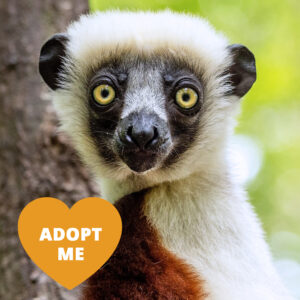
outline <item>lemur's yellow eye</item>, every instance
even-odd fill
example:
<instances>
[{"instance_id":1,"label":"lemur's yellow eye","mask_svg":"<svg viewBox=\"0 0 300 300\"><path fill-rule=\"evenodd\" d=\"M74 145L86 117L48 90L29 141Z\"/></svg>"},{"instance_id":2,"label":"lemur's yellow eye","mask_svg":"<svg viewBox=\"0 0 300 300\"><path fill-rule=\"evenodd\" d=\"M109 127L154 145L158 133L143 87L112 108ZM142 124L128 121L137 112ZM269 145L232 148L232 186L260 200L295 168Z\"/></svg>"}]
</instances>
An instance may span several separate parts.
<instances>
[{"instance_id":1,"label":"lemur's yellow eye","mask_svg":"<svg viewBox=\"0 0 300 300\"><path fill-rule=\"evenodd\" d=\"M190 88L181 88L183 89L179 89L176 94L176 103L181 107L187 109L194 107L196 104L198 99L198 95L194 89Z\"/></svg>"},{"instance_id":2,"label":"lemur's yellow eye","mask_svg":"<svg viewBox=\"0 0 300 300\"><path fill-rule=\"evenodd\" d=\"M97 86L93 91L93 97L96 102L102 105L107 105L112 102L115 98L115 91L111 86L106 84L104 84Z\"/></svg>"}]
</instances>

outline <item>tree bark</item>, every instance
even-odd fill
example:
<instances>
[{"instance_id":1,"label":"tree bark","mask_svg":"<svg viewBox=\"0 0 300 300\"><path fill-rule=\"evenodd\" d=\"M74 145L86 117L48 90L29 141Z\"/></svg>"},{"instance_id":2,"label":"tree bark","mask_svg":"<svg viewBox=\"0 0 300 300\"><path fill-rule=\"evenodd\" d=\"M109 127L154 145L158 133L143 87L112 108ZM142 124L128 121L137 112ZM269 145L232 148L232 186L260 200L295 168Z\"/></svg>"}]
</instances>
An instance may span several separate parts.
<instances>
[{"instance_id":1,"label":"tree bark","mask_svg":"<svg viewBox=\"0 0 300 300\"><path fill-rule=\"evenodd\" d=\"M69 205L84 197L98 195L89 178L89 175L79 162L66 137L61 134L57 134L57 121L49 100L49 91L43 83L38 73L38 59L41 46L46 39L56 32L63 31L66 25L80 14L88 10L88 0L0 0L0 157L0 299L11 300L38 299L42 300L71 299L77 298L74 294L59 286L35 266L28 257L20 244L17 231L17 223L19 214L26 204L36 198L46 196L56 197L64 201Z\"/></svg>"}]
</instances>

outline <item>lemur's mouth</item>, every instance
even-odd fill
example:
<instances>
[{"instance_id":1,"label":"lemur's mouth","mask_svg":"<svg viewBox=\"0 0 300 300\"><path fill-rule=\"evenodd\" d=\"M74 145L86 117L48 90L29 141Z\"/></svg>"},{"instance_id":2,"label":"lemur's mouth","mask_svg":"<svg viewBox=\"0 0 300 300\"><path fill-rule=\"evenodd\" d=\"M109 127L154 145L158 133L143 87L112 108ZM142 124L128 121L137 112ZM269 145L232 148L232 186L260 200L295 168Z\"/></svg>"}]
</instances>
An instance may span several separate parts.
<instances>
[{"instance_id":1,"label":"lemur's mouth","mask_svg":"<svg viewBox=\"0 0 300 300\"><path fill-rule=\"evenodd\" d=\"M143 172L147 171L153 168L157 165L158 157L157 153L141 151L137 152L125 152L127 151L123 152L122 159L125 163L132 171L140 173Z\"/></svg>"},{"instance_id":2,"label":"lemur's mouth","mask_svg":"<svg viewBox=\"0 0 300 300\"><path fill-rule=\"evenodd\" d=\"M141 173L158 167L161 163L168 155L171 144L171 140L167 139L155 147L148 148L146 149L142 149L138 147L134 147L126 145L119 141L117 148L118 155L123 162L134 172Z\"/></svg>"}]
</instances>

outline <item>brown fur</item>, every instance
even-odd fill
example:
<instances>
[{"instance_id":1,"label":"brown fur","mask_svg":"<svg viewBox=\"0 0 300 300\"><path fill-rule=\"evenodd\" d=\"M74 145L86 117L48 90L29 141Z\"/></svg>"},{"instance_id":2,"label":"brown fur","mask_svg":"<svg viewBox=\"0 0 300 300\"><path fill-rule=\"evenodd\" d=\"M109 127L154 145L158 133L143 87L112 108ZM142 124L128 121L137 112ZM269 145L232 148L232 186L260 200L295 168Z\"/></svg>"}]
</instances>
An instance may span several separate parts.
<instances>
[{"instance_id":1,"label":"brown fur","mask_svg":"<svg viewBox=\"0 0 300 300\"><path fill-rule=\"evenodd\" d=\"M150 226L142 211L145 191L129 195L123 198L116 203L116 207L120 213L123 223L123 231L121 239L116 251L106 264L92 276L90 277L84 290L83 300L92 300L109 299L107 300L124 299L136 300L143 299L165 299L180 300L195 299L200 300L206 298L200 280L190 267L162 246L159 240L158 235L154 228Z\"/></svg>"}]
</instances>

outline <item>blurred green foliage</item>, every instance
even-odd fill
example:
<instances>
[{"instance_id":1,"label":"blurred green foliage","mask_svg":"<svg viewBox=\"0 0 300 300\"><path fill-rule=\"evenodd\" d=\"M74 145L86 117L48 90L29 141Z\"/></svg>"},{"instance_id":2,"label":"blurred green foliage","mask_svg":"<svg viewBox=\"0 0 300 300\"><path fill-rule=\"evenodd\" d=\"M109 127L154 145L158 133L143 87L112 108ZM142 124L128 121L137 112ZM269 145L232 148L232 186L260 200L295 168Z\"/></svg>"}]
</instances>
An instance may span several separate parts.
<instances>
[{"instance_id":1,"label":"blurred green foliage","mask_svg":"<svg viewBox=\"0 0 300 300\"><path fill-rule=\"evenodd\" d=\"M243 109L239 119L237 133L250 136L261 148L264 154L263 164L258 175L248 186L251 200L263 222L264 227L276 247L275 254L281 255L285 251L288 257L300 260L300 114L300 44L299 40L300 18L300 0L255 0L251 1L233 0L220 1L214 0L195 1L191 0L112 0L108 1L90 0L91 10L103 10L116 8L134 10L138 9L149 10L158 10L168 8L175 11L190 12L208 19L217 29L225 33L233 43L239 43L244 44L255 54L257 62L258 78L252 89L243 100ZM289 238L289 233L282 235L278 238L277 232L291 232L293 238Z\"/></svg>"}]
</instances>

